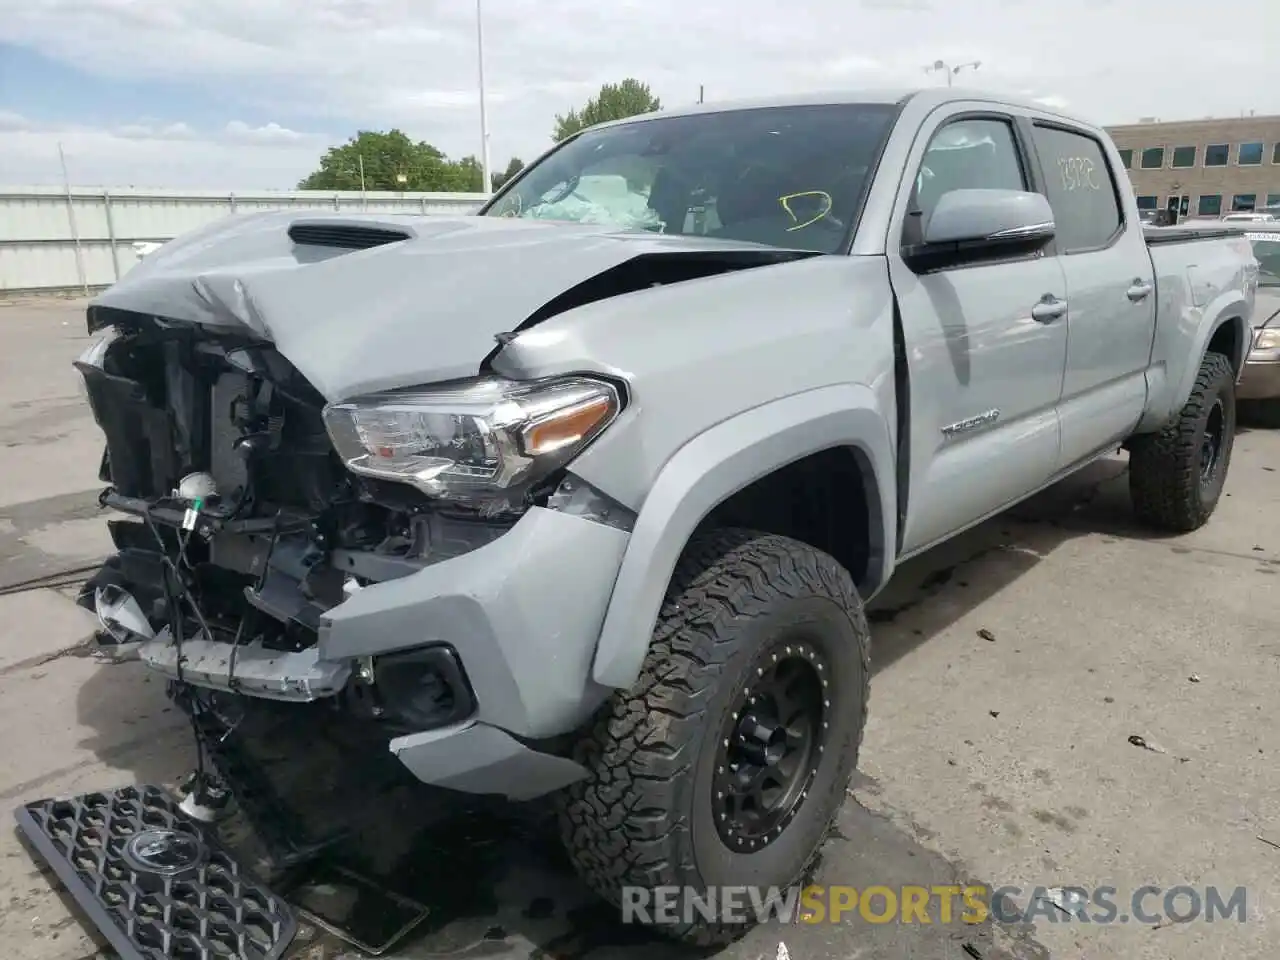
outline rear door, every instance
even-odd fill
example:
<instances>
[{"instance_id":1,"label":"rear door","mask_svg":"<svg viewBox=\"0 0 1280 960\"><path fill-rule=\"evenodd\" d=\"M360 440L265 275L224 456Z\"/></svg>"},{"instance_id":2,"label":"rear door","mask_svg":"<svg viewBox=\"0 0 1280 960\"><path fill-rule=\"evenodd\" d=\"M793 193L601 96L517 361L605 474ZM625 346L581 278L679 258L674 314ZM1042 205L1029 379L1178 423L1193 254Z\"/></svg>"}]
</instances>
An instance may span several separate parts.
<instances>
[{"instance_id":1,"label":"rear door","mask_svg":"<svg viewBox=\"0 0 1280 960\"><path fill-rule=\"evenodd\" d=\"M1059 455L1057 408L1067 347L1064 276L1053 249L917 274L899 256L902 243L916 243L940 196L951 190L969 188L1040 189L1023 128L1010 113L951 104L930 115L914 145L896 206L887 248L891 279L901 314L910 383L911 420L910 483L903 553L916 552L1042 486L1055 470ZM1062 308L1046 312L1045 302Z\"/></svg>"},{"instance_id":2,"label":"rear door","mask_svg":"<svg viewBox=\"0 0 1280 960\"><path fill-rule=\"evenodd\" d=\"M1156 302L1153 268L1141 225L1128 223L1117 178L1118 166L1100 138L1082 129L1035 119L1031 136L1044 174L1045 193L1054 212L1059 253L1067 283L1067 359L1060 405L1062 440L1059 468L1067 469L1125 439L1140 420L1146 403L1147 374L1155 332Z\"/></svg>"}]
</instances>

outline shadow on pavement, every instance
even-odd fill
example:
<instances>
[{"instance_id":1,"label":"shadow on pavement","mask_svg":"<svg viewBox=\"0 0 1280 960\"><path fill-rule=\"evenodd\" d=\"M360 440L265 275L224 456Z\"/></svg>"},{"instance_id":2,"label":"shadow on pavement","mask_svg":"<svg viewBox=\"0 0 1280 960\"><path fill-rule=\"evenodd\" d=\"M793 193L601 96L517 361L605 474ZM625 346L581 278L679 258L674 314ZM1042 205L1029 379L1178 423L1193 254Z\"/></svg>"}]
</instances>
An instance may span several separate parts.
<instances>
[{"instance_id":1,"label":"shadow on pavement","mask_svg":"<svg viewBox=\"0 0 1280 960\"><path fill-rule=\"evenodd\" d=\"M1036 496L921 555L902 564L885 590L867 608L873 631L873 671L880 672L1024 576L1063 543L1080 536L1101 534L1130 539L1158 540L1170 537L1139 526L1132 517L1127 486L1127 459L1107 458L1096 462ZM908 610L911 614L909 627L897 622ZM948 586L945 598L937 595Z\"/></svg>"}]
</instances>

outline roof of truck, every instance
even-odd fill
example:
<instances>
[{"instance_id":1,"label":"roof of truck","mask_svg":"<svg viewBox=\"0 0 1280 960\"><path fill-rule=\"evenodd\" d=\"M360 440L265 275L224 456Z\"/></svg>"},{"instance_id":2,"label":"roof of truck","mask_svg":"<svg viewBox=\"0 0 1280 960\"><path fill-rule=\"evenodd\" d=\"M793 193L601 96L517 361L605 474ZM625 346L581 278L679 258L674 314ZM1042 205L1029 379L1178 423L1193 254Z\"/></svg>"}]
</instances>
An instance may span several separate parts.
<instances>
[{"instance_id":1,"label":"roof of truck","mask_svg":"<svg viewBox=\"0 0 1280 960\"><path fill-rule=\"evenodd\" d=\"M730 100L687 105L601 124L592 129L668 117L761 108L850 104L896 104L909 99L922 102L926 108L956 101L973 101L1011 106L1059 116L1079 122L1078 118L1073 117L1052 106L1027 98L995 92L963 88L927 87L923 88L877 88L823 91L762 98Z\"/></svg>"}]
</instances>

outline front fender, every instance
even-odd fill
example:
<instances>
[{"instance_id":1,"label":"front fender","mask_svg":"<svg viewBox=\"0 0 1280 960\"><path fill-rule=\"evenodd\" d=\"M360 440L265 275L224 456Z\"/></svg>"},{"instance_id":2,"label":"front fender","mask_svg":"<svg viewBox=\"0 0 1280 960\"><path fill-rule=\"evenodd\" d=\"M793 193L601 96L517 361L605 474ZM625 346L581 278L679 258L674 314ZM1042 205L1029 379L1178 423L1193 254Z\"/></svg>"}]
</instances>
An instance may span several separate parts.
<instances>
[{"instance_id":1,"label":"front fender","mask_svg":"<svg viewBox=\"0 0 1280 960\"><path fill-rule=\"evenodd\" d=\"M891 572L896 507L891 430L894 412L881 410L872 388L844 383L811 390L762 405L720 423L687 442L661 469L639 512L614 587L593 662L593 678L600 684L616 688L630 688L639 674L676 563L697 526L720 502L775 470L811 454L837 446L853 447L864 471L871 512L872 553L867 588L878 588Z\"/></svg>"}]
</instances>

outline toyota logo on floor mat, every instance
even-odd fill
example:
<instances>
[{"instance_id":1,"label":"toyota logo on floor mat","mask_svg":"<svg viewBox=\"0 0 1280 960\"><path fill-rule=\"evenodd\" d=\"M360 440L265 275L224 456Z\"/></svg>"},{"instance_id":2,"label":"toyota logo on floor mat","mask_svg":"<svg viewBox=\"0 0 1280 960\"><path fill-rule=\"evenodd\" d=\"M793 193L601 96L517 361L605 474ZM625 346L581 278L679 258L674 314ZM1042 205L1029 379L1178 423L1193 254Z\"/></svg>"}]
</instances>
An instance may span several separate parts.
<instances>
[{"instance_id":1,"label":"toyota logo on floor mat","mask_svg":"<svg viewBox=\"0 0 1280 960\"><path fill-rule=\"evenodd\" d=\"M191 870L201 865L208 855L203 840L190 834L168 829L150 829L133 836L124 847L124 858L137 870L163 876L171 876Z\"/></svg>"}]
</instances>

